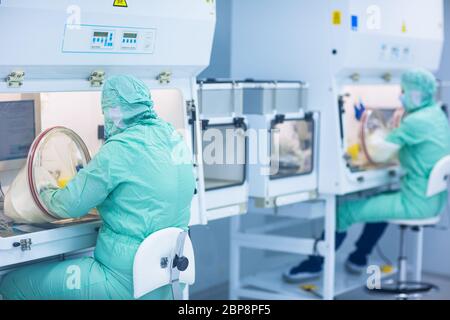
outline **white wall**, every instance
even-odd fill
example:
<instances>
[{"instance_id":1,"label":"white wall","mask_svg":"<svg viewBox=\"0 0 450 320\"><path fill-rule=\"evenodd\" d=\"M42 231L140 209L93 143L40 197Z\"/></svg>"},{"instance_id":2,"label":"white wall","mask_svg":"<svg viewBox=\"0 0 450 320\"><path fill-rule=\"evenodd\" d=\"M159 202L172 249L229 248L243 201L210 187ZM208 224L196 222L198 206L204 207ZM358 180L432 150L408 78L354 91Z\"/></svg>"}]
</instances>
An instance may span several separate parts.
<instances>
[{"instance_id":1,"label":"white wall","mask_svg":"<svg viewBox=\"0 0 450 320\"><path fill-rule=\"evenodd\" d=\"M447 207L441 223L438 229L428 229L425 233L424 256L424 270L430 272L450 277L450 221L449 210ZM440 70L437 74L437 77L444 82L450 82L450 8L450 0L445 0L445 32L446 30L444 52ZM450 87L446 87L442 89L442 99L447 106L450 106ZM444 228L448 230L441 230Z\"/></svg>"},{"instance_id":2,"label":"white wall","mask_svg":"<svg viewBox=\"0 0 450 320\"><path fill-rule=\"evenodd\" d=\"M217 21L210 66L198 77L199 79L212 78L227 78L230 76L231 68L231 58L230 54L231 38L231 16L232 0L217 0Z\"/></svg>"}]
</instances>

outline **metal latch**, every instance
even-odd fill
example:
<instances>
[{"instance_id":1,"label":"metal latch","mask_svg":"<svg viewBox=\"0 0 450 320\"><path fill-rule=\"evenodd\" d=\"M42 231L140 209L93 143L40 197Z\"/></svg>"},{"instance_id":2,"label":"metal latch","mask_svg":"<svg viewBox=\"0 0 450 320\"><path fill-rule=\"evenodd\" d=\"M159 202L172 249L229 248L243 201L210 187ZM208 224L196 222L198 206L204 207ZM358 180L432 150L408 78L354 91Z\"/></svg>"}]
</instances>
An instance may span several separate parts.
<instances>
[{"instance_id":1,"label":"metal latch","mask_svg":"<svg viewBox=\"0 0 450 320\"><path fill-rule=\"evenodd\" d=\"M14 71L10 73L5 80L10 88L17 88L22 86L23 84L24 79L25 75L25 72L21 71Z\"/></svg>"},{"instance_id":2,"label":"metal latch","mask_svg":"<svg viewBox=\"0 0 450 320\"><path fill-rule=\"evenodd\" d=\"M314 114L312 112L309 112L305 113L305 119L306 121L310 121L314 119Z\"/></svg>"},{"instance_id":3,"label":"metal latch","mask_svg":"<svg viewBox=\"0 0 450 320\"><path fill-rule=\"evenodd\" d=\"M167 71L163 71L165 72L161 72L157 77L156 80L158 80L160 84L168 84L172 81L171 80L172 73Z\"/></svg>"},{"instance_id":4,"label":"metal latch","mask_svg":"<svg viewBox=\"0 0 450 320\"><path fill-rule=\"evenodd\" d=\"M352 73L354 74L350 75L350 79L354 82L358 82L360 79L360 74L358 73Z\"/></svg>"},{"instance_id":5,"label":"metal latch","mask_svg":"<svg viewBox=\"0 0 450 320\"><path fill-rule=\"evenodd\" d=\"M388 171L388 176L391 178L395 178L397 175L397 171L395 170L392 170Z\"/></svg>"},{"instance_id":6,"label":"metal latch","mask_svg":"<svg viewBox=\"0 0 450 320\"><path fill-rule=\"evenodd\" d=\"M201 125L202 131L206 131L208 128L210 120L204 119L202 120L201 121Z\"/></svg>"},{"instance_id":7,"label":"metal latch","mask_svg":"<svg viewBox=\"0 0 450 320\"><path fill-rule=\"evenodd\" d=\"M21 239L19 243L16 242L12 245L15 247L20 247L22 251L30 251L31 249L32 242L31 238L26 238L28 239Z\"/></svg>"},{"instance_id":8,"label":"metal latch","mask_svg":"<svg viewBox=\"0 0 450 320\"><path fill-rule=\"evenodd\" d=\"M245 128L245 119L241 117L237 117L233 119L233 123L236 129L237 128Z\"/></svg>"},{"instance_id":9,"label":"metal latch","mask_svg":"<svg viewBox=\"0 0 450 320\"><path fill-rule=\"evenodd\" d=\"M93 71L88 79L88 80L91 84L92 87L99 87L103 85L105 78L105 72L103 71Z\"/></svg>"},{"instance_id":10,"label":"metal latch","mask_svg":"<svg viewBox=\"0 0 450 320\"><path fill-rule=\"evenodd\" d=\"M195 100L189 100L187 101L186 102L186 106L187 114L189 118L189 124L192 125L193 125L196 120L196 109Z\"/></svg>"},{"instance_id":11,"label":"metal latch","mask_svg":"<svg viewBox=\"0 0 450 320\"><path fill-rule=\"evenodd\" d=\"M195 104L195 100L190 100L186 101L186 106L187 114L190 115L194 112L195 112L196 108Z\"/></svg>"},{"instance_id":12,"label":"metal latch","mask_svg":"<svg viewBox=\"0 0 450 320\"><path fill-rule=\"evenodd\" d=\"M392 74L390 73L386 73L382 75L382 79L386 82L391 82L392 78Z\"/></svg>"},{"instance_id":13,"label":"metal latch","mask_svg":"<svg viewBox=\"0 0 450 320\"><path fill-rule=\"evenodd\" d=\"M278 114L280 115L276 115L274 119L272 121L272 127L273 129L276 125L280 124L283 124L285 122L286 118L286 116L284 115Z\"/></svg>"}]
</instances>

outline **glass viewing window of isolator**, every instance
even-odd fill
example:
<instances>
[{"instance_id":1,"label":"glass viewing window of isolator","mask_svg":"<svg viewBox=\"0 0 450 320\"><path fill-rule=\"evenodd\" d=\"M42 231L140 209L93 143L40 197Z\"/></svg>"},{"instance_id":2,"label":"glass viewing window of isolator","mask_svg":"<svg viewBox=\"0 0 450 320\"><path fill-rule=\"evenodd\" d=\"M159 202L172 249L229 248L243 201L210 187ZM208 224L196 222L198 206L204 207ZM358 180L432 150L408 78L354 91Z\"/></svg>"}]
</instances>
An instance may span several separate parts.
<instances>
[{"instance_id":1,"label":"glass viewing window of isolator","mask_svg":"<svg viewBox=\"0 0 450 320\"><path fill-rule=\"evenodd\" d=\"M72 130L62 127L55 127L42 132L34 141L29 152L26 165L20 172L12 184L6 196L5 203L5 214L16 223L42 223L55 222L58 218L45 204L41 198L40 193L46 186L51 185L60 188L64 188L77 173L87 165L91 158L88 149L82 139Z\"/></svg>"},{"instance_id":2,"label":"glass viewing window of isolator","mask_svg":"<svg viewBox=\"0 0 450 320\"><path fill-rule=\"evenodd\" d=\"M205 186L206 191L210 191L225 188L244 185L246 177L247 148L246 125L242 118L236 118L233 123L211 124L206 120L202 120L202 135L203 159Z\"/></svg>"},{"instance_id":3,"label":"glass viewing window of isolator","mask_svg":"<svg viewBox=\"0 0 450 320\"><path fill-rule=\"evenodd\" d=\"M344 157L351 172L358 172L397 165L397 160L382 162L376 160L380 158L378 153L383 151L376 147L370 142L376 140L380 141L387 137L392 130L397 127L401 118L397 117L402 109L401 100L400 102L401 89L400 85L384 85L351 85L343 87L340 106L340 113L341 135L343 139L344 147Z\"/></svg>"},{"instance_id":4,"label":"glass viewing window of isolator","mask_svg":"<svg viewBox=\"0 0 450 320\"><path fill-rule=\"evenodd\" d=\"M271 179L277 179L309 174L313 171L314 163L314 121L310 116L303 119L287 119L283 116L277 116L272 123L271 146Z\"/></svg>"},{"instance_id":5,"label":"glass viewing window of isolator","mask_svg":"<svg viewBox=\"0 0 450 320\"><path fill-rule=\"evenodd\" d=\"M396 117L397 111L393 109L366 109L361 120L361 142L363 151L368 163L373 166L386 166L397 165L398 163L397 159L384 159L386 151L380 143L381 141L385 141L390 132L398 126L400 118Z\"/></svg>"}]
</instances>

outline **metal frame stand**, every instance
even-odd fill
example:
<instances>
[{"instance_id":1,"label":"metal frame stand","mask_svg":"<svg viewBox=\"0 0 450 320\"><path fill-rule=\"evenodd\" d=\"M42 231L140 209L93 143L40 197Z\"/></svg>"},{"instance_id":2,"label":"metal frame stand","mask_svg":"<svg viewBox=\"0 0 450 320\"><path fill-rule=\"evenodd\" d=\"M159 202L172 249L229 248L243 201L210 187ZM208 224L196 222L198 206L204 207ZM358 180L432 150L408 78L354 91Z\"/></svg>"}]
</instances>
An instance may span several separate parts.
<instances>
[{"instance_id":1,"label":"metal frame stand","mask_svg":"<svg viewBox=\"0 0 450 320\"><path fill-rule=\"evenodd\" d=\"M324 204L325 212L325 240L321 241L311 238L295 238L291 237L265 234L266 232L275 230L280 227L275 224L272 226L265 226L259 230L261 232L252 232L248 230L242 230L242 216L233 217L231 221L230 275L230 299L235 300L242 298L267 299L284 299L288 297L275 293L270 293L266 291L248 288L242 283L241 276L241 249L247 248L297 254L308 255L317 254L323 256L325 260L324 267L323 294L320 298L327 300L333 300L335 295L335 241L336 219L336 197L333 195L325 195L318 200Z\"/></svg>"}]
</instances>

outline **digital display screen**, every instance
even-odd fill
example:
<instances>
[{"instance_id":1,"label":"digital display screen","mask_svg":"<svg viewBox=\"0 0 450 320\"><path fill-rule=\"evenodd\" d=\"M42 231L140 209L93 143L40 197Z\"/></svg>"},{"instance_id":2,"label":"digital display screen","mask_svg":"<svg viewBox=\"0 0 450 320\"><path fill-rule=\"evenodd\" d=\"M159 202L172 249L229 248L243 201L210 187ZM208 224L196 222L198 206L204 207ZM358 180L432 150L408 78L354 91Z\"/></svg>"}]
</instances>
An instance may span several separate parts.
<instances>
[{"instance_id":1,"label":"digital display screen","mask_svg":"<svg viewBox=\"0 0 450 320\"><path fill-rule=\"evenodd\" d=\"M137 37L137 33L124 33L123 37L129 39L136 39Z\"/></svg>"},{"instance_id":2,"label":"digital display screen","mask_svg":"<svg viewBox=\"0 0 450 320\"><path fill-rule=\"evenodd\" d=\"M31 145L35 137L36 130L35 123L35 107L33 99L28 101L12 101L4 102L0 101L0 161L16 160L21 159L26 159Z\"/></svg>"},{"instance_id":3,"label":"digital display screen","mask_svg":"<svg viewBox=\"0 0 450 320\"><path fill-rule=\"evenodd\" d=\"M102 38L108 37L109 33L107 32L94 32L94 37L104 37Z\"/></svg>"}]
</instances>

